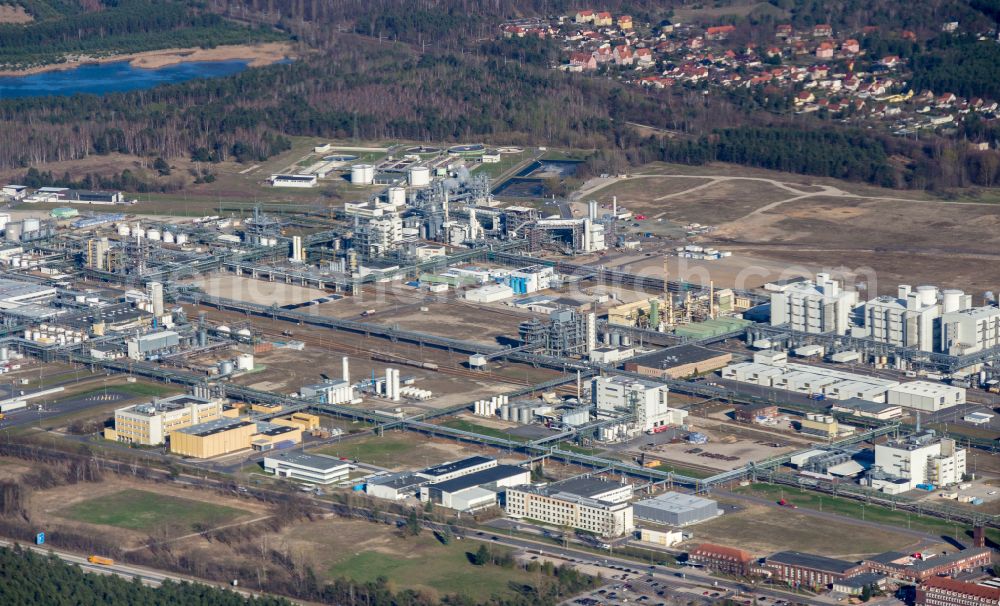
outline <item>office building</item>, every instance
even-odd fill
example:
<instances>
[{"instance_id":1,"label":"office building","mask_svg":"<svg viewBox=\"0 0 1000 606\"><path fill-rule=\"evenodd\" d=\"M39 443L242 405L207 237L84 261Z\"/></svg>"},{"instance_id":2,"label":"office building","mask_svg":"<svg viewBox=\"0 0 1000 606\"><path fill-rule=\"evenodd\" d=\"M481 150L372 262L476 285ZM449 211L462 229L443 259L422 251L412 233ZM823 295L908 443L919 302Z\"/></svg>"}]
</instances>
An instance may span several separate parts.
<instances>
[{"instance_id":1,"label":"office building","mask_svg":"<svg viewBox=\"0 0 1000 606\"><path fill-rule=\"evenodd\" d=\"M770 572L772 580L787 583L794 586L811 587L815 588L826 587L839 580L859 575L866 572L866 567L858 563L821 556L793 551L784 551L772 555L766 558L764 567Z\"/></svg>"},{"instance_id":2,"label":"office building","mask_svg":"<svg viewBox=\"0 0 1000 606\"><path fill-rule=\"evenodd\" d=\"M613 490L601 484L612 484L599 480L588 480L593 486L587 487L577 480L575 485L560 482L541 487L527 486L508 488L506 494L506 513L513 518L528 518L555 526L584 530L605 537L621 536L634 531L633 508L628 502L591 497L585 494L606 494Z\"/></svg>"},{"instance_id":3,"label":"office building","mask_svg":"<svg viewBox=\"0 0 1000 606\"><path fill-rule=\"evenodd\" d=\"M747 576L750 572L750 568L755 558L748 552L741 549L707 543L700 545L688 554L688 562L699 565L707 569L734 576Z\"/></svg>"},{"instance_id":4,"label":"office building","mask_svg":"<svg viewBox=\"0 0 1000 606\"><path fill-rule=\"evenodd\" d=\"M301 453L281 453L266 456L263 461L264 470L278 477L282 477L315 484L321 484L325 485L347 480L352 466L346 462L334 457Z\"/></svg>"},{"instance_id":5,"label":"office building","mask_svg":"<svg viewBox=\"0 0 1000 606\"><path fill-rule=\"evenodd\" d=\"M894 579L905 582L917 583L943 575L951 576L989 566L992 562L992 551L987 548L970 548L947 554L928 554L926 558L920 553L887 552L867 558L863 562L871 571L883 573Z\"/></svg>"},{"instance_id":6,"label":"office building","mask_svg":"<svg viewBox=\"0 0 1000 606\"><path fill-rule=\"evenodd\" d=\"M163 444L174 431L220 418L222 413L220 402L189 395L179 395L114 410L114 428L105 429L105 438L126 443L153 446Z\"/></svg>"},{"instance_id":7,"label":"office building","mask_svg":"<svg viewBox=\"0 0 1000 606\"><path fill-rule=\"evenodd\" d=\"M916 606L1000 606L1000 588L944 577L931 577L917 586L915 602Z\"/></svg>"}]
</instances>

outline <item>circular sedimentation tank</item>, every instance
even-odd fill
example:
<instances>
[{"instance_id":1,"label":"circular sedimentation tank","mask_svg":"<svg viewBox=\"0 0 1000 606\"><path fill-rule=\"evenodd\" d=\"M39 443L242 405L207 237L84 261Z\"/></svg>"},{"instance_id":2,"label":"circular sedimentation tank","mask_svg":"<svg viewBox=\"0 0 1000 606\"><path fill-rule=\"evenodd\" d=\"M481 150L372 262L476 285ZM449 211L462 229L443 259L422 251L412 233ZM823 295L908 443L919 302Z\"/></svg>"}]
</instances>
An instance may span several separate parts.
<instances>
[{"instance_id":1,"label":"circular sedimentation tank","mask_svg":"<svg viewBox=\"0 0 1000 606\"><path fill-rule=\"evenodd\" d=\"M349 162L357 160L359 156L347 154L336 154L334 155L323 156L323 160L329 162Z\"/></svg>"},{"instance_id":2,"label":"circular sedimentation tank","mask_svg":"<svg viewBox=\"0 0 1000 606\"><path fill-rule=\"evenodd\" d=\"M485 152L485 144L464 144L462 145L458 145L448 148L449 153L462 155L463 154L475 154Z\"/></svg>"},{"instance_id":3,"label":"circular sedimentation tank","mask_svg":"<svg viewBox=\"0 0 1000 606\"><path fill-rule=\"evenodd\" d=\"M416 146L405 149L405 153L410 154L436 154L441 152L441 148L429 146Z\"/></svg>"}]
</instances>

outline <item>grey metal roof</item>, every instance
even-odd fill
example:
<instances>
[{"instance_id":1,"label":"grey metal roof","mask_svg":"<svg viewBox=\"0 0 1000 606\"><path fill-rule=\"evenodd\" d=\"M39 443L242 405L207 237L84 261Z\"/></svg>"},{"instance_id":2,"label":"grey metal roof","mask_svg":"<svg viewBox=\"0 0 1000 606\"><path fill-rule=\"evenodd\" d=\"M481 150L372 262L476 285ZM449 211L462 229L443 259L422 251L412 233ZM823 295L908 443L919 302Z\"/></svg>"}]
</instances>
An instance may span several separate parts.
<instances>
[{"instance_id":1,"label":"grey metal roof","mask_svg":"<svg viewBox=\"0 0 1000 606\"><path fill-rule=\"evenodd\" d=\"M782 551L774 554L766 558L766 564L776 563L811 569L814 570L839 574L843 574L859 565L858 563L828 557L794 551Z\"/></svg>"},{"instance_id":2,"label":"grey metal roof","mask_svg":"<svg viewBox=\"0 0 1000 606\"><path fill-rule=\"evenodd\" d=\"M424 475L431 476L440 476L476 466L493 461L494 459L477 455L456 461L449 462L439 465L427 468L419 472Z\"/></svg>"},{"instance_id":3,"label":"grey metal roof","mask_svg":"<svg viewBox=\"0 0 1000 606\"><path fill-rule=\"evenodd\" d=\"M510 465L498 465L498 466L449 480L432 484L429 486L444 492L455 492L476 486L488 484L527 472L524 468Z\"/></svg>"}]
</instances>

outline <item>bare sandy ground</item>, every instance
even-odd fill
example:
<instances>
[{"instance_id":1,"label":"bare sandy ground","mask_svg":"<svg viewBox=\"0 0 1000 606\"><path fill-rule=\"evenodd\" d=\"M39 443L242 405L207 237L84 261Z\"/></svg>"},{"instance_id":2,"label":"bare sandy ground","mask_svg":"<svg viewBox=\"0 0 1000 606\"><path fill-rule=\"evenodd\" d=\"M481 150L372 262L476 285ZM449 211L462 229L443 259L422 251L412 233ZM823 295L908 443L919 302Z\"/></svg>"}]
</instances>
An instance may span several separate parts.
<instances>
[{"instance_id":1,"label":"bare sandy ground","mask_svg":"<svg viewBox=\"0 0 1000 606\"><path fill-rule=\"evenodd\" d=\"M20 24L32 22L34 18L21 6L14 6L7 4L0 4L0 23Z\"/></svg>"},{"instance_id":2,"label":"bare sandy ground","mask_svg":"<svg viewBox=\"0 0 1000 606\"><path fill-rule=\"evenodd\" d=\"M127 60L135 67L153 69L184 62L207 61L248 60L251 67L265 66L296 56L290 43L282 42L272 42L255 45L239 45L221 46L209 49L197 48L176 48L97 57L83 55L67 57L66 61L62 63L38 66L20 70L0 70L0 76L20 76L46 72L72 69L84 64L106 63Z\"/></svg>"}]
</instances>

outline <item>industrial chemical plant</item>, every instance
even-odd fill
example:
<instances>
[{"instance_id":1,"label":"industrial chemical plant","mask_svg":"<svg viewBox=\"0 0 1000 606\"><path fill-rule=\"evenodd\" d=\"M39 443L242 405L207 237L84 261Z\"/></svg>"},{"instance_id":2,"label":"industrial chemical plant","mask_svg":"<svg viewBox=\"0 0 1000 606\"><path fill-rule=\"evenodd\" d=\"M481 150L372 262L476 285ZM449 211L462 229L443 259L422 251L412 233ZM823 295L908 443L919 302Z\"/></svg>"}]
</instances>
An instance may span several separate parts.
<instances>
[{"instance_id":1,"label":"industrial chemical plant","mask_svg":"<svg viewBox=\"0 0 1000 606\"><path fill-rule=\"evenodd\" d=\"M373 161L324 143L300 172L273 174L270 187L305 189L336 179L350 184L351 200L323 208L256 206L249 212L170 220L121 212L52 213L49 217L0 215L4 236L0 251L0 372L12 378L0 404L0 427L29 426L60 406L105 407L108 419L85 439L108 452L140 453L200 473L239 473L248 465L277 486L295 485L316 499L339 493L377 507L453 510L457 520L489 520L494 531L605 552L633 549L687 563L693 573L753 577L782 590L807 584L818 594L859 595L865 586L898 587L982 567L990 560L983 533L1000 525L992 509L1000 500L975 467L976 456L995 451L993 402L1000 385L1000 307L952 288L898 286L895 295L866 296L825 273L746 288L669 279L668 259L701 251L665 244L654 253L663 270L640 273L602 262L610 254L631 254L632 216L625 201L554 201L554 207L510 203L481 168L516 151L473 146L405 148ZM976 527L974 544L930 560L896 553L844 560L801 551L745 550L700 538L751 506L728 503L735 490L764 484ZM62 380L43 378L52 367L71 369L74 381L103 381L104 391L81 399L61 399ZM126 397L108 380L168 386L171 393ZM398 434L420 437L403 452L356 449L355 444L377 444ZM37 195L78 204L64 192L38 191ZM768 498L785 513L797 508L784 497Z\"/></svg>"}]
</instances>

